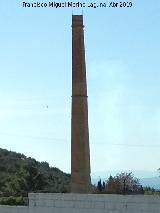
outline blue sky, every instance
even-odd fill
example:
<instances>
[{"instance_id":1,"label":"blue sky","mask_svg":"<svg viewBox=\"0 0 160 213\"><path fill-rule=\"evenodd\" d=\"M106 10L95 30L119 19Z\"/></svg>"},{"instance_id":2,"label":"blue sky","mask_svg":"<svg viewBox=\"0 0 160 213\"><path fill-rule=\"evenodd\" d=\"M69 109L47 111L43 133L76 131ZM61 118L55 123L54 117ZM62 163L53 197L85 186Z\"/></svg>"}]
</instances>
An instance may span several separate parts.
<instances>
[{"instance_id":1,"label":"blue sky","mask_svg":"<svg viewBox=\"0 0 160 213\"><path fill-rule=\"evenodd\" d=\"M160 87L160 65L159 61L160 51L160 30L159 26L160 14L160 4L159 0L152 2L148 0L132 0L133 8L110 8L84 9L86 60L88 87L90 142L91 156L91 166L92 172L107 170L152 170L156 171L160 166L159 160L160 144L160 101L159 97ZM50 165L58 167L64 171L70 172L70 150L71 86L71 14L81 14L81 9L76 9L32 8L23 8L20 0L11 1L6 0L0 2L0 86L0 147L19 152L42 161L48 161Z\"/></svg>"}]
</instances>

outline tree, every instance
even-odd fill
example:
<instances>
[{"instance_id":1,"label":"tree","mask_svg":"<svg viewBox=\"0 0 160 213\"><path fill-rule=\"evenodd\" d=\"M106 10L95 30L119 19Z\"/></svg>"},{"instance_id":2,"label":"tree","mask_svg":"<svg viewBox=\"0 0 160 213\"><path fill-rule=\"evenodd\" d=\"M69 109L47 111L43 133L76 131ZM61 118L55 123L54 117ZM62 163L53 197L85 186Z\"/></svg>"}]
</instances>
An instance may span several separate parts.
<instances>
[{"instance_id":1,"label":"tree","mask_svg":"<svg viewBox=\"0 0 160 213\"><path fill-rule=\"evenodd\" d=\"M100 178L97 184L97 188L99 192L102 192L103 187L102 186L101 180Z\"/></svg>"},{"instance_id":2,"label":"tree","mask_svg":"<svg viewBox=\"0 0 160 213\"><path fill-rule=\"evenodd\" d=\"M157 191L153 188L155 187L146 186L145 188L144 186L144 191L147 192L153 192Z\"/></svg>"},{"instance_id":3,"label":"tree","mask_svg":"<svg viewBox=\"0 0 160 213\"><path fill-rule=\"evenodd\" d=\"M102 189L103 190L105 190L105 182L103 180Z\"/></svg>"},{"instance_id":4,"label":"tree","mask_svg":"<svg viewBox=\"0 0 160 213\"><path fill-rule=\"evenodd\" d=\"M7 185L7 188L9 192L13 195L27 195L29 191L30 192L36 191L38 190L42 190L45 185L46 185L46 181L44 175L41 174L33 163L29 163L27 164L22 166L18 172L12 177Z\"/></svg>"},{"instance_id":5,"label":"tree","mask_svg":"<svg viewBox=\"0 0 160 213\"><path fill-rule=\"evenodd\" d=\"M105 190L107 193L116 193L117 189L118 184L117 186L116 181L117 180L110 175L109 179L106 181Z\"/></svg>"},{"instance_id":6,"label":"tree","mask_svg":"<svg viewBox=\"0 0 160 213\"><path fill-rule=\"evenodd\" d=\"M137 193L142 193L142 187L139 183L139 179L135 178L132 172L128 173L124 173L126 172L118 174L114 177L110 176L108 180L106 182L105 192L108 193L126 194Z\"/></svg>"}]
</instances>

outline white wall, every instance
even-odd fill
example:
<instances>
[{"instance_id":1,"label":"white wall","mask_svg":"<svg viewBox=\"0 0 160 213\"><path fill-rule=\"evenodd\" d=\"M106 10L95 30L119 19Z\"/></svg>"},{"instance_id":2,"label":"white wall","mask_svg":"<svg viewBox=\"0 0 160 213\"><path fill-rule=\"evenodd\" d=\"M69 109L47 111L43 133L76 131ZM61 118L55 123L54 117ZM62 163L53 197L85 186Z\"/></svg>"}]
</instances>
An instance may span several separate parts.
<instances>
[{"instance_id":1,"label":"white wall","mask_svg":"<svg viewBox=\"0 0 160 213\"><path fill-rule=\"evenodd\" d=\"M46 193L44 194L34 193L30 193L29 196L29 207L18 207L4 206L0 206L0 213L160 213L160 196L154 196L132 195L106 195L84 194L50 194Z\"/></svg>"},{"instance_id":2,"label":"white wall","mask_svg":"<svg viewBox=\"0 0 160 213\"><path fill-rule=\"evenodd\" d=\"M80 194L29 194L29 209L31 213L52 213L50 212L59 213L107 213L160 213L160 196L154 196L132 195L110 195Z\"/></svg>"},{"instance_id":3,"label":"white wall","mask_svg":"<svg viewBox=\"0 0 160 213\"><path fill-rule=\"evenodd\" d=\"M0 205L0 213L29 213L29 208L26 206L12 206Z\"/></svg>"}]
</instances>

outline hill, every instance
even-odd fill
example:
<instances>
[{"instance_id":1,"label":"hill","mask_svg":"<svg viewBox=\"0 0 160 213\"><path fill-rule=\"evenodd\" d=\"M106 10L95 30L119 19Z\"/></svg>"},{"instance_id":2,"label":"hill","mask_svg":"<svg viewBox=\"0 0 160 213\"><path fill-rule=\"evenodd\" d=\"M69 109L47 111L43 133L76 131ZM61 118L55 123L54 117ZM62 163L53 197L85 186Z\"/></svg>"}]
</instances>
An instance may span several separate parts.
<instances>
[{"instance_id":1,"label":"hill","mask_svg":"<svg viewBox=\"0 0 160 213\"><path fill-rule=\"evenodd\" d=\"M0 192L1 196L12 196L10 195L17 196L21 195L23 196L27 196L28 192L41 192L39 191L48 192L69 192L70 175L63 172L57 168L48 166L50 165L46 162L39 162L32 158L26 156L20 153L9 151L5 149L0 149Z\"/></svg>"},{"instance_id":2,"label":"hill","mask_svg":"<svg viewBox=\"0 0 160 213\"><path fill-rule=\"evenodd\" d=\"M160 177L152 177L148 178L143 178L141 179L141 183L144 187L147 186L155 188L156 190L160 190Z\"/></svg>"}]
</instances>

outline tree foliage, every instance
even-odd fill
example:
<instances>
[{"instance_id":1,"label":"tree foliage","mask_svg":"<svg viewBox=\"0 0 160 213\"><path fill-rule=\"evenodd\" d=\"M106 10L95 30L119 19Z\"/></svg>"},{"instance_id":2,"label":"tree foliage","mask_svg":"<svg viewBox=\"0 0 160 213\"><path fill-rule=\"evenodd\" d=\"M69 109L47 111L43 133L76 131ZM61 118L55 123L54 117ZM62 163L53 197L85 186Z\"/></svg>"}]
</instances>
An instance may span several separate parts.
<instances>
[{"instance_id":1,"label":"tree foliage","mask_svg":"<svg viewBox=\"0 0 160 213\"><path fill-rule=\"evenodd\" d=\"M97 190L100 192L102 192L103 187L102 186L101 179L100 179L97 184Z\"/></svg>"},{"instance_id":2,"label":"tree foliage","mask_svg":"<svg viewBox=\"0 0 160 213\"><path fill-rule=\"evenodd\" d=\"M139 180L140 179L135 178L133 174L131 173L127 173L123 172L123 173L118 174L115 176L110 176L107 181L106 179L105 187L101 190L98 189L101 189L97 187L98 191L104 193L121 194L143 194L143 187L140 185Z\"/></svg>"},{"instance_id":3,"label":"tree foliage","mask_svg":"<svg viewBox=\"0 0 160 213\"><path fill-rule=\"evenodd\" d=\"M43 191L50 192L69 192L70 175L62 172L58 168L50 167L47 162L39 162L32 158L28 158L24 155L19 153L9 151L4 149L0 149L0 196L27 196L28 192L39 192Z\"/></svg>"}]
</instances>

